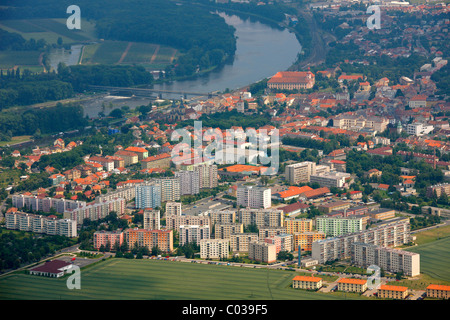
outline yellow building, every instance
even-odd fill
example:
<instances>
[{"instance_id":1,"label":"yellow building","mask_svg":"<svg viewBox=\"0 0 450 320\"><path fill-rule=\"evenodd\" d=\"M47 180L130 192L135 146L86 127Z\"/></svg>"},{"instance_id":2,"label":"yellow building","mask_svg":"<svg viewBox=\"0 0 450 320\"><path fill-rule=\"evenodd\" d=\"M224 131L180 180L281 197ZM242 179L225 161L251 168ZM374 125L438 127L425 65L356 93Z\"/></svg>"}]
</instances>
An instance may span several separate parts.
<instances>
[{"instance_id":1,"label":"yellow building","mask_svg":"<svg viewBox=\"0 0 450 320\"><path fill-rule=\"evenodd\" d=\"M367 289L367 280L357 279L345 278L341 278L338 282L338 291L355 292L362 293L366 291Z\"/></svg>"},{"instance_id":2,"label":"yellow building","mask_svg":"<svg viewBox=\"0 0 450 320\"><path fill-rule=\"evenodd\" d=\"M449 299L450 286L442 285L438 285L430 284L426 289L426 293L427 297L445 299Z\"/></svg>"},{"instance_id":3,"label":"yellow building","mask_svg":"<svg viewBox=\"0 0 450 320\"><path fill-rule=\"evenodd\" d=\"M291 234L303 232L308 232L312 231L312 219L285 219L284 222L284 226L286 229L287 234Z\"/></svg>"},{"instance_id":4,"label":"yellow building","mask_svg":"<svg viewBox=\"0 0 450 320\"><path fill-rule=\"evenodd\" d=\"M398 299L405 299L408 295L408 288L406 287L401 286L381 285L378 289L377 294L379 298Z\"/></svg>"},{"instance_id":5,"label":"yellow building","mask_svg":"<svg viewBox=\"0 0 450 320\"><path fill-rule=\"evenodd\" d=\"M296 289L307 289L316 290L321 288L323 284L322 279L322 278L310 276L297 276L292 279L292 287Z\"/></svg>"},{"instance_id":6,"label":"yellow building","mask_svg":"<svg viewBox=\"0 0 450 320\"><path fill-rule=\"evenodd\" d=\"M326 238L326 234L324 232L320 231L316 231L312 232L294 233L293 235L294 251L297 251L299 246L301 246L302 251L312 251L312 243L315 241L321 240Z\"/></svg>"}]
</instances>

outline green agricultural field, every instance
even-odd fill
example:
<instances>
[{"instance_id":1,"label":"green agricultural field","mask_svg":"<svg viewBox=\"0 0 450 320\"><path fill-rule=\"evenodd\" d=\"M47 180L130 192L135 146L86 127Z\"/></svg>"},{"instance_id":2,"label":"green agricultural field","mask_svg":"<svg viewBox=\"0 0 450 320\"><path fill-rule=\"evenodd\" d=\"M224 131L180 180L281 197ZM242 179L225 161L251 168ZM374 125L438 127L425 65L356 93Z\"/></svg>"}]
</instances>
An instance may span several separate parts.
<instances>
[{"instance_id":1,"label":"green agricultural field","mask_svg":"<svg viewBox=\"0 0 450 320\"><path fill-rule=\"evenodd\" d=\"M154 53L158 46L154 44L144 43L138 43L134 42L131 46L127 54L122 62L123 64L144 63L150 63Z\"/></svg>"},{"instance_id":2,"label":"green agricultural field","mask_svg":"<svg viewBox=\"0 0 450 320\"><path fill-rule=\"evenodd\" d=\"M9 69L15 66L19 66L21 69L31 67L38 67L43 68L39 66L39 61L40 51L0 51L0 69Z\"/></svg>"},{"instance_id":3,"label":"green agricultural field","mask_svg":"<svg viewBox=\"0 0 450 320\"><path fill-rule=\"evenodd\" d=\"M450 281L450 237L449 237L420 245L419 246L406 249L405 250L413 252L419 253L420 255L421 272L425 273L433 278L446 281Z\"/></svg>"},{"instance_id":4,"label":"green agricultural field","mask_svg":"<svg viewBox=\"0 0 450 320\"><path fill-rule=\"evenodd\" d=\"M28 40L33 37L36 40L43 39L48 43L57 43L57 39L61 36L63 43L70 44L96 40L94 27L96 26L92 23L82 19L80 30L70 30L67 28L65 19L28 19L26 20L6 20L0 22L0 27L10 32L20 33L24 39Z\"/></svg>"},{"instance_id":5,"label":"green agricultural field","mask_svg":"<svg viewBox=\"0 0 450 320\"><path fill-rule=\"evenodd\" d=\"M310 292L290 288L291 280L295 275L292 271L257 269L242 267L197 264L180 262L151 260L110 259L81 270L81 290L70 290L66 288L66 277L59 279L46 278L17 273L0 278L0 299L33 299L37 300L56 299L123 299L178 300L182 299L198 300L265 300L269 299L282 300L337 299L344 298L338 295ZM364 298L359 296L351 296L355 299Z\"/></svg>"},{"instance_id":6,"label":"green agricultural field","mask_svg":"<svg viewBox=\"0 0 450 320\"><path fill-rule=\"evenodd\" d=\"M128 42L122 41L104 41L95 51L91 59L90 63L97 64L117 64L128 45ZM83 60L85 59L83 56ZM85 58L88 59L88 57Z\"/></svg>"},{"instance_id":7,"label":"green agricultural field","mask_svg":"<svg viewBox=\"0 0 450 320\"><path fill-rule=\"evenodd\" d=\"M450 237L450 226L443 226L445 227L440 227L427 230L415 233L414 235L416 236L416 241L415 241L418 245L422 245L443 238Z\"/></svg>"}]
</instances>

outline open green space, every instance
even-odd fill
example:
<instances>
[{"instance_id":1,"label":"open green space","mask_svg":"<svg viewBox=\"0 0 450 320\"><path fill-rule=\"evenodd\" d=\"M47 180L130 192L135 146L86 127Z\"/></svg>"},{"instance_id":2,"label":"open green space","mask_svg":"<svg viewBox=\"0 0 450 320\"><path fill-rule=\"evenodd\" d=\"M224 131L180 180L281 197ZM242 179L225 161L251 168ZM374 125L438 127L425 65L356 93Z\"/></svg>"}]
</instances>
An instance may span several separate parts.
<instances>
[{"instance_id":1,"label":"open green space","mask_svg":"<svg viewBox=\"0 0 450 320\"><path fill-rule=\"evenodd\" d=\"M92 57L91 63L108 64L113 64L118 63L123 53L127 47L128 42L124 41L105 41L100 44L95 52Z\"/></svg>"},{"instance_id":2,"label":"open green space","mask_svg":"<svg viewBox=\"0 0 450 320\"><path fill-rule=\"evenodd\" d=\"M28 135L24 135L22 136L16 136L12 137L10 141L0 141L0 147L3 146L8 145L13 146L14 144L23 143L21 142L29 141L32 136Z\"/></svg>"},{"instance_id":3,"label":"open green space","mask_svg":"<svg viewBox=\"0 0 450 320\"><path fill-rule=\"evenodd\" d=\"M36 67L43 68L39 65L39 61L40 51L0 51L0 69L8 69L13 67L18 66L23 69L24 67L28 68L29 67Z\"/></svg>"},{"instance_id":4,"label":"open green space","mask_svg":"<svg viewBox=\"0 0 450 320\"><path fill-rule=\"evenodd\" d=\"M405 286L413 290L426 290L426 287L431 284L444 285L450 285L450 281L438 280L433 278L426 274L421 274L421 275L412 279L405 279L398 281L394 281L396 280L386 284L390 284L400 286Z\"/></svg>"},{"instance_id":5,"label":"open green space","mask_svg":"<svg viewBox=\"0 0 450 320\"><path fill-rule=\"evenodd\" d=\"M291 289L290 285L295 273L289 271L226 266L196 264L170 261L110 259L81 270L81 290L69 290L66 286L67 277L57 279L21 274L13 274L0 278L0 299L34 299L38 300L53 299L151 299L155 300L164 299L176 300L181 299L209 299L220 300L225 299L252 300L275 299L279 300L298 299L343 299L340 295L327 294ZM356 299L365 297L351 296Z\"/></svg>"},{"instance_id":6,"label":"open green space","mask_svg":"<svg viewBox=\"0 0 450 320\"><path fill-rule=\"evenodd\" d=\"M443 226L445 227L440 227L427 230L415 233L416 239L415 243L419 245L421 245L434 241L444 238L450 237L450 226Z\"/></svg>"},{"instance_id":7,"label":"open green space","mask_svg":"<svg viewBox=\"0 0 450 320\"><path fill-rule=\"evenodd\" d=\"M420 254L420 262L421 272L430 276L438 280L450 281L450 271L449 267L450 263L450 237L449 237L427 243L414 247L406 249L405 250L418 253Z\"/></svg>"},{"instance_id":8,"label":"open green space","mask_svg":"<svg viewBox=\"0 0 450 320\"><path fill-rule=\"evenodd\" d=\"M28 40L33 37L35 40L44 39L48 44L57 43L57 39L61 37L64 43L68 44L80 42L92 41L96 39L94 24L84 19L81 20L81 29L79 30L75 29L71 30L67 28L66 19L25 19L23 20L5 20L0 22L0 27L10 32L19 33L24 39Z\"/></svg>"}]
</instances>

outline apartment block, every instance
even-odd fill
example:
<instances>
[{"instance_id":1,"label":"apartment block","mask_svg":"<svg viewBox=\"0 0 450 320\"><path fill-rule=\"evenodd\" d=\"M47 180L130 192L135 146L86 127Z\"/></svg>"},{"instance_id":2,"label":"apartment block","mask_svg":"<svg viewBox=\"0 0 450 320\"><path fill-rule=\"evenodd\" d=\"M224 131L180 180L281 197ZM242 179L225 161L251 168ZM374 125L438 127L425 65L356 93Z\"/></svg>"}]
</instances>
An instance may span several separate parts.
<instances>
[{"instance_id":1,"label":"apartment block","mask_svg":"<svg viewBox=\"0 0 450 320\"><path fill-rule=\"evenodd\" d=\"M168 153L164 153L156 155L147 157L141 161L141 169L157 169L155 168L162 169L168 168L170 167L171 159L171 155Z\"/></svg>"},{"instance_id":2,"label":"apartment block","mask_svg":"<svg viewBox=\"0 0 450 320\"><path fill-rule=\"evenodd\" d=\"M233 223L231 224L217 224L214 226L215 230L215 239L231 239L231 234L239 233L243 233L243 224L239 223Z\"/></svg>"},{"instance_id":3,"label":"apartment block","mask_svg":"<svg viewBox=\"0 0 450 320\"><path fill-rule=\"evenodd\" d=\"M161 190L161 202L164 202L171 201L171 202L180 200L180 179L176 177L167 177L165 178L161 178L157 180L157 182L160 186Z\"/></svg>"},{"instance_id":4,"label":"apartment block","mask_svg":"<svg viewBox=\"0 0 450 320\"><path fill-rule=\"evenodd\" d=\"M173 215L181 216L182 214L182 204L178 202L167 202L165 208L165 212L166 216Z\"/></svg>"},{"instance_id":5,"label":"apartment block","mask_svg":"<svg viewBox=\"0 0 450 320\"><path fill-rule=\"evenodd\" d=\"M282 210L274 209L241 209L239 212L239 221L245 226L252 225L256 225L259 229L267 227L283 227L284 223L284 214Z\"/></svg>"},{"instance_id":6,"label":"apartment block","mask_svg":"<svg viewBox=\"0 0 450 320\"><path fill-rule=\"evenodd\" d=\"M313 231L309 232L293 233L293 249L294 251L298 251L299 246L300 247L302 252L303 251L312 251L312 246L313 242L325 239L326 237L325 233L320 231Z\"/></svg>"},{"instance_id":7,"label":"apartment block","mask_svg":"<svg viewBox=\"0 0 450 320\"><path fill-rule=\"evenodd\" d=\"M135 208L141 209L161 207L162 198L161 191L161 186L157 184L153 183L154 184L148 183L150 184L140 184L135 187Z\"/></svg>"},{"instance_id":8,"label":"apartment block","mask_svg":"<svg viewBox=\"0 0 450 320\"><path fill-rule=\"evenodd\" d=\"M199 165L194 165L193 170L193 171L198 172L200 181L200 187L201 189L210 188L216 188L218 185L218 172L217 165L211 164L197 164Z\"/></svg>"},{"instance_id":9,"label":"apartment block","mask_svg":"<svg viewBox=\"0 0 450 320\"><path fill-rule=\"evenodd\" d=\"M322 278L311 276L295 276L292 280L292 286L295 290L296 289L317 290L321 288L323 284L323 282Z\"/></svg>"},{"instance_id":10,"label":"apartment block","mask_svg":"<svg viewBox=\"0 0 450 320\"><path fill-rule=\"evenodd\" d=\"M102 245L105 247L110 246L110 248L113 248L116 243L120 246L123 244L124 238L124 234L121 230L111 231L101 230L103 231L98 231L94 232L93 237L93 243L94 249L98 250Z\"/></svg>"},{"instance_id":11,"label":"apartment block","mask_svg":"<svg viewBox=\"0 0 450 320\"><path fill-rule=\"evenodd\" d=\"M316 173L316 163L308 161L293 164L285 166L285 177L289 184L294 185L301 183L305 183L310 182L310 176Z\"/></svg>"},{"instance_id":12,"label":"apartment block","mask_svg":"<svg viewBox=\"0 0 450 320\"><path fill-rule=\"evenodd\" d=\"M299 233L304 232L308 232L312 231L313 224L313 220L311 219L285 219L284 222L284 227L286 228L286 232L289 234Z\"/></svg>"},{"instance_id":13,"label":"apartment block","mask_svg":"<svg viewBox=\"0 0 450 320\"><path fill-rule=\"evenodd\" d=\"M415 276L420 275L420 254L407 251L401 250L364 243L353 243L352 248L352 263L359 266L367 267L371 265L376 265L385 270L393 273L402 272L407 276Z\"/></svg>"},{"instance_id":14,"label":"apartment block","mask_svg":"<svg viewBox=\"0 0 450 320\"><path fill-rule=\"evenodd\" d=\"M267 238L280 235L282 234L286 234L286 229L283 227L265 227L259 229L259 240L263 241L266 237Z\"/></svg>"},{"instance_id":15,"label":"apartment block","mask_svg":"<svg viewBox=\"0 0 450 320\"><path fill-rule=\"evenodd\" d=\"M258 234L256 233L234 233L230 235L230 250L233 252L248 252L248 246L251 241L258 241Z\"/></svg>"},{"instance_id":16,"label":"apartment block","mask_svg":"<svg viewBox=\"0 0 450 320\"><path fill-rule=\"evenodd\" d=\"M274 244L276 245L276 251L277 255L280 251L286 251L291 252L293 249L293 235L289 234L281 234L279 235L270 237L266 237L263 242Z\"/></svg>"},{"instance_id":17,"label":"apartment block","mask_svg":"<svg viewBox=\"0 0 450 320\"><path fill-rule=\"evenodd\" d=\"M143 215L143 225L144 229L149 230L159 230L161 229L160 222L160 211L158 210L153 210L145 209Z\"/></svg>"},{"instance_id":18,"label":"apartment block","mask_svg":"<svg viewBox=\"0 0 450 320\"><path fill-rule=\"evenodd\" d=\"M200 191L200 178L199 171L192 171L183 170L175 172L175 177L179 178L180 184L180 195L191 195L198 194Z\"/></svg>"},{"instance_id":19,"label":"apartment block","mask_svg":"<svg viewBox=\"0 0 450 320\"><path fill-rule=\"evenodd\" d=\"M442 299L449 299L450 297L450 286L443 285L439 285L431 284L426 289L426 293L427 297Z\"/></svg>"},{"instance_id":20,"label":"apartment block","mask_svg":"<svg viewBox=\"0 0 450 320\"><path fill-rule=\"evenodd\" d=\"M365 292L367 289L367 280L360 279L342 278L338 281L338 291L354 292L361 293Z\"/></svg>"},{"instance_id":21,"label":"apartment block","mask_svg":"<svg viewBox=\"0 0 450 320\"><path fill-rule=\"evenodd\" d=\"M397 219L394 221L384 223L376 227L355 233L329 238L322 240L314 241L312 245L312 258L322 263L333 260L339 260L351 258L352 252L352 244L354 243L361 242L383 247L395 247L410 242L410 227L409 218Z\"/></svg>"},{"instance_id":22,"label":"apartment block","mask_svg":"<svg viewBox=\"0 0 450 320\"><path fill-rule=\"evenodd\" d=\"M181 247L187 243L193 243L200 244L200 241L204 239L210 239L210 230L208 225L201 226L197 225L182 225L180 226L179 237L179 243Z\"/></svg>"},{"instance_id":23,"label":"apartment block","mask_svg":"<svg viewBox=\"0 0 450 320\"><path fill-rule=\"evenodd\" d=\"M88 219L92 221L96 221L104 218L108 216L111 212L115 212L119 216L124 214L125 210L126 201L122 198L118 198L116 199L99 202L94 202L86 204L86 206L73 209L69 209L64 212L64 218L77 221L78 224L83 224L84 219Z\"/></svg>"},{"instance_id":24,"label":"apartment block","mask_svg":"<svg viewBox=\"0 0 450 320\"><path fill-rule=\"evenodd\" d=\"M75 220L65 219L58 219L55 217L48 217L39 215L17 212L13 213L8 211L5 215L6 228L15 230L26 231L51 235L59 235L69 237L77 237L77 223Z\"/></svg>"},{"instance_id":25,"label":"apartment block","mask_svg":"<svg viewBox=\"0 0 450 320\"><path fill-rule=\"evenodd\" d=\"M139 159L139 155L133 152L122 150L118 150L114 155L115 157L122 158L124 161L124 166L130 166L130 165L138 163Z\"/></svg>"},{"instance_id":26,"label":"apartment block","mask_svg":"<svg viewBox=\"0 0 450 320\"><path fill-rule=\"evenodd\" d=\"M441 183L443 184L439 184L431 186L427 188L427 196L429 197L433 197L435 194L438 198L443 194L447 194L445 195L450 196L450 183Z\"/></svg>"},{"instance_id":27,"label":"apartment block","mask_svg":"<svg viewBox=\"0 0 450 320\"><path fill-rule=\"evenodd\" d=\"M409 292L408 291L408 287L400 286L384 285L382 285L378 288L377 293L377 297L379 298L392 299L404 299L408 296Z\"/></svg>"},{"instance_id":28,"label":"apartment block","mask_svg":"<svg viewBox=\"0 0 450 320\"><path fill-rule=\"evenodd\" d=\"M249 243L249 251L248 255L249 259L266 263L271 263L276 262L276 245L268 243L261 241L253 241Z\"/></svg>"},{"instance_id":29,"label":"apartment block","mask_svg":"<svg viewBox=\"0 0 450 320\"><path fill-rule=\"evenodd\" d=\"M310 182L313 183L317 183L322 187L326 187L330 188L333 187L342 188L348 186L349 182L351 179L351 174L342 172L334 171L330 172L326 172L321 174L310 175Z\"/></svg>"},{"instance_id":30,"label":"apartment block","mask_svg":"<svg viewBox=\"0 0 450 320\"><path fill-rule=\"evenodd\" d=\"M54 209L58 213L64 213L64 211L71 209L75 209L86 205L86 202L46 197L31 195L19 194L21 195L12 195L12 203L13 207L20 209L24 207L30 209L34 211L50 212L50 209Z\"/></svg>"},{"instance_id":31,"label":"apartment block","mask_svg":"<svg viewBox=\"0 0 450 320\"><path fill-rule=\"evenodd\" d=\"M228 258L229 254L229 239L205 239L200 241L200 255L201 259L213 259Z\"/></svg>"},{"instance_id":32,"label":"apartment block","mask_svg":"<svg viewBox=\"0 0 450 320\"><path fill-rule=\"evenodd\" d=\"M356 232L363 230L363 219L354 216L350 216L352 217L343 218L321 217L317 217L315 221L316 230L324 232L328 237L330 236L334 237L335 236L343 235Z\"/></svg>"},{"instance_id":33,"label":"apartment block","mask_svg":"<svg viewBox=\"0 0 450 320\"><path fill-rule=\"evenodd\" d=\"M271 207L271 189L269 188L249 186L239 186L237 189L237 205L246 208L262 208L266 209Z\"/></svg>"},{"instance_id":34,"label":"apartment block","mask_svg":"<svg viewBox=\"0 0 450 320\"><path fill-rule=\"evenodd\" d=\"M231 210L210 210L205 213L209 214L211 220L211 224L213 225L217 223L221 224L234 223L236 222L236 212Z\"/></svg>"},{"instance_id":35,"label":"apartment block","mask_svg":"<svg viewBox=\"0 0 450 320\"><path fill-rule=\"evenodd\" d=\"M133 248L136 242L138 247L146 247L151 251L153 247L157 247L164 252L173 252L173 230L150 230L134 228L135 229L127 229L125 232L126 240L129 248Z\"/></svg>"},{"instance_id":36,"label":"apartment block","mask_svg":"<svg viewBox=\"0 0 450 320\"><path fill-rule=\"evenodd\" d=\"M166 218L166 229L171 230L175 230L178 232L181 225L188 225L211 226L210 220L209 216L202 215L198 216L180 216L173 214L171 215L167 215Z\"/></svg>"}]
</instances>

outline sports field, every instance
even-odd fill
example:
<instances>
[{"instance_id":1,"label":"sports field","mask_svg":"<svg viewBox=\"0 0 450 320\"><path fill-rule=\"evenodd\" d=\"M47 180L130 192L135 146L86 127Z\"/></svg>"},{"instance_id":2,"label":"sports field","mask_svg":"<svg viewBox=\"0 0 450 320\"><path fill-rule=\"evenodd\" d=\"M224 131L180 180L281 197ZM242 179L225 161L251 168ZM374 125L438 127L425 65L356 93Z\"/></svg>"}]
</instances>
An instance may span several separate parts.
<instances>
[{"instance_id":1,"label":"sports field","mask_svg":"<svg viewBox=\"0 0 450 320\"><path fill-rule=\"evenodd\" d=\"M450 281L450 236L442 239L420 245L416 247L405 249L408 251L419 253L420 255L421 272L425 273L433 278L448 281Z\"/></svg>"},{"instance_id":2,"label":"sports field","mask_svg":"<svg viewBox=\"0 0 450 320\"><path fill-rule=\"evenodd\" d=\"M178 300L182 299L193 300L267 300L272 299L279 300L342 299L342 297L331 294L310 292L289 288L292 278L297 274L290 271L278 270L256 269L241 267L210 265L158 260L131 260L114 258L81 270L81 290L69 290L66 286L66 278L57 279L21 274L13 274L0 278L0 299L33 299L37 300L58 299L123 299ZM351 298L360 298L358 295Z\"/></svg>"}]
</instances>

